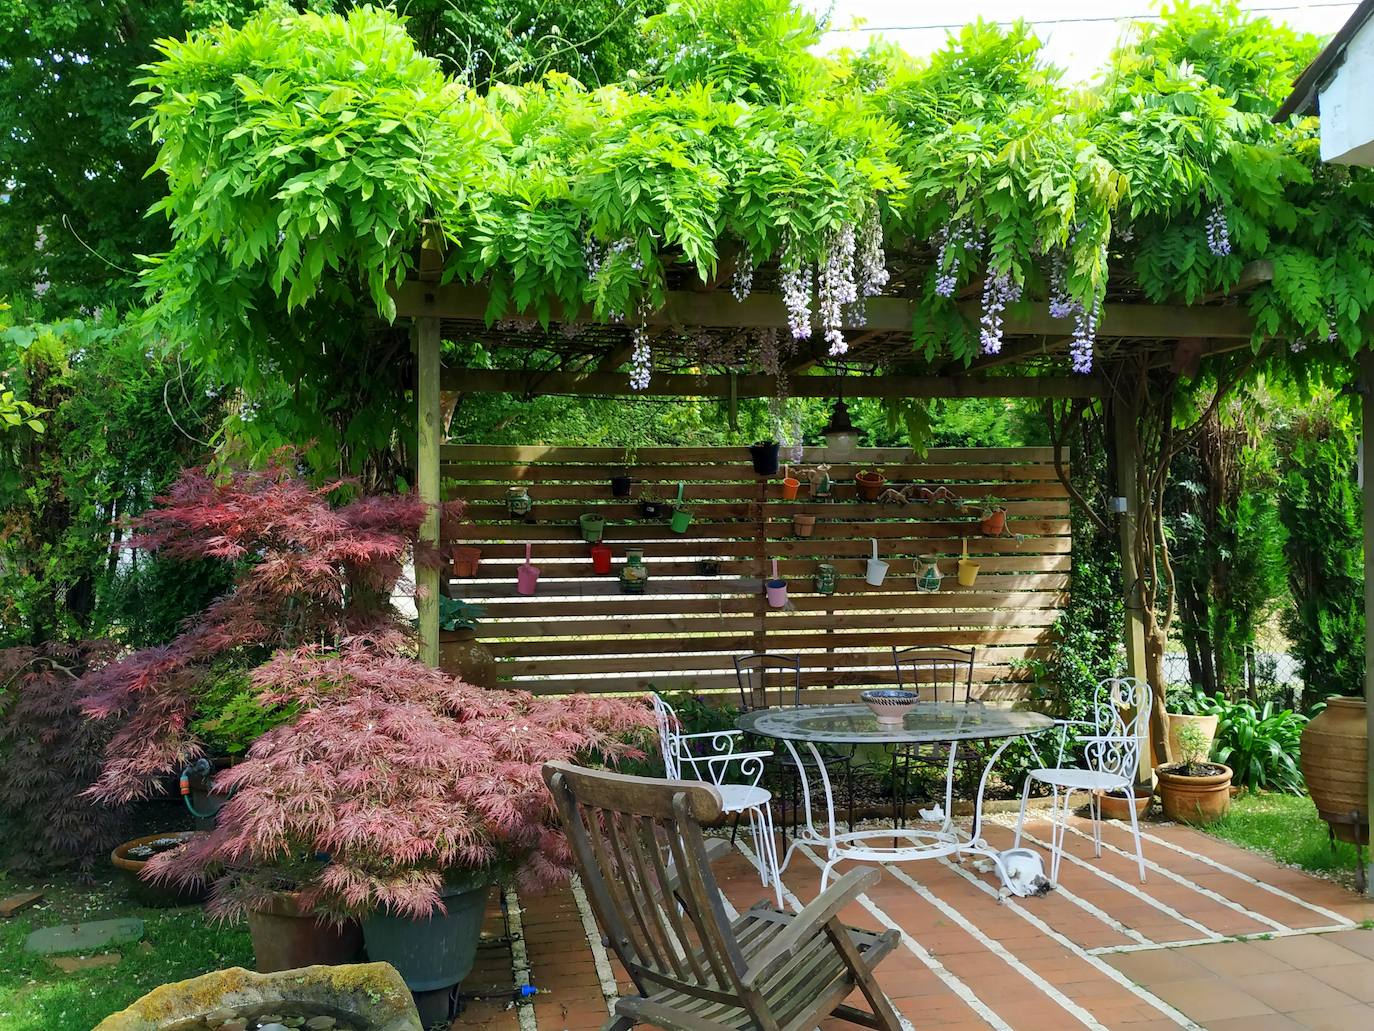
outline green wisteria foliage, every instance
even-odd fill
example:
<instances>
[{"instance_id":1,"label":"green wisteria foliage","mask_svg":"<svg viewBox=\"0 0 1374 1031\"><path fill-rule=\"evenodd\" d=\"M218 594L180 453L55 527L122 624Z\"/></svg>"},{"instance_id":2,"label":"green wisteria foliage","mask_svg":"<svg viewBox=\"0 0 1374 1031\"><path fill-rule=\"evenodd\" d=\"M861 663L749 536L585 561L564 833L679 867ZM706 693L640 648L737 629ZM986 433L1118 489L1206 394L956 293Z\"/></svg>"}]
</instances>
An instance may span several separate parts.
<instances>
[{"instance_id":1,"label":"green wisteria foliage","mask_svg":"<svg viewBox=\"0 0 1374 1031\"><path fill-rule=\"evenodd\" d=\"M489 286L492 318L522 314L548 322L589 303L600 317L634 321L660 302L674 268L709 279L729 257L741 295L755 266L776 260L798 336L814 322L825 329L885 283L881 250L930 253L915 345L964 360L1000 345L1000 311L1011 303L1046 304L1076 325L1075 363L1090 367L1092 335L1110 280L1126 279L1153 301L1183 303L1226 289L1255 258L1273 262L1274 280L1247 295L1260 338L1282 338L1304 363L1348 356L1361 344L1374 295L1374 176L1319 163L1316 120L1269 121L1317 41L1226 6L1177 5L1138 29L1091 87L1071 90L1046 63L1028 26L971 25L925 62L885 45L824 59L811 53L819 27L784 0L682 0L643 22L651 57L619 83L591 89L557 72L534 84L473 92L416 50L398 15L365 7L340 16L268 11L243 24L159 44L165 59L149 67L140 98L169 192L156 211L170 220L175 243L146 272L169 338L251 385L253 374L337 360L299 328L326 324L344 301L364 294L383 322L395 314L387 285L411 275L423 239L442 239L446 277ZM980 328L958 312L959 294L981 289L985 317Z\"/></svg>"}]
</instances>

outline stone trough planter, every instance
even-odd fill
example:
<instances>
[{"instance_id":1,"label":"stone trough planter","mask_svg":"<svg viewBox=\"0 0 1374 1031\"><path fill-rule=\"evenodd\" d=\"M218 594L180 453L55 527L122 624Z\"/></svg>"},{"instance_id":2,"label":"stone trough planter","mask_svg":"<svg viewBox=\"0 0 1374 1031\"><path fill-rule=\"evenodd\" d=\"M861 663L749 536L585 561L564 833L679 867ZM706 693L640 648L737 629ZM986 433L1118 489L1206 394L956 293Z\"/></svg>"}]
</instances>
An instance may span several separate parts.
<instances>
[{"instance_id":1,"label":"stone trough planter","mask_svg":"<svg viewBox=\"0 0 1374 1031\"><path fill-rule=\"evenodd\" d=\"M94 1031L164 1031L213 1014L252 1012L266 1006L287 1009L296 1006L318 1009L339 1017L340 1027L349 1022L368 1031L424 1031L407 988L397 971L384 962L346 966L315 966L263 975L240 968L230 968L155 989L124 1010L103 1020Z\"/></svg>"}]
</instances>

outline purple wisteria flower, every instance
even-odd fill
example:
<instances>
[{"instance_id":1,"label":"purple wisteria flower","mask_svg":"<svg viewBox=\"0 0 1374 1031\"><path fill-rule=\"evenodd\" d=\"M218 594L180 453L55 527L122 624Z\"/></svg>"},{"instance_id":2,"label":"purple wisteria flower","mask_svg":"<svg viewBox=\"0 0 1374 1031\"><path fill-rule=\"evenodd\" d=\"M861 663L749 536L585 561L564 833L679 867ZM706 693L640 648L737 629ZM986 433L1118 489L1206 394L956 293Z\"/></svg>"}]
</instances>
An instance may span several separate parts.
<instances>
[{"instance_id":1,"label":"purple wisteria flower","mask_svg":"<svg viewBox=\"0 0 1374 1031\"><path fill-rule=\"evenodd\" d=\"M801 246L790 231L785 239L780 267L780 283L788 316L789 327L795 339L808 339L812 330L811 311L811 301L813 277L811 266L802 259Z\"/></svg>"},{"instance_id":2,"label":"purple wisteria flower","mask_svg":"<svg viewBox=\"0 0 1374 1031\"><path fill-rule=\"evenodd\" d=\"M1054 248L1050 254L1049 297L1048 311L1052 318L1060 319L1070 317L1074 312L1074 301L1068 290L1068 255L1062 248Z\"/></svg>"},{"instance_id":3,"label":"purple wisteria flower","mask_svg":"<svg viewBox=\"0 0 1374 1031\"><path fill-rule=\"evenodd\" d=\"M968 250L981 251L984 243L984 232L968 220L962 219L942 227L937 236L939 247L937 263L936 293L943 297L952 297L957 287L958 275L964 254Z\"/></svg>"},{"instance_id":4,"label":"purple wisteria flower","mask_svg":"<svg viewBox=\"0 0 1374 1031\"><path fill-rule=\"evenodd\" d=\"M980 338L982 353L987 355L999 353L1002 345L1004 312L1007 305L1020 299L1021 285L1016 283L1008 270L989 274L984 283L980 324Z\"/></svg>"},{"instance_id":5,"label":"purple wisteria flower","mask_svg":"<svg viewBox=\"0 0 1374 1031\"><path fill-rule=\"evenodd\" d=\"M1224 207L1221 202L1217 202L1208 216L1206 222L1206 234L1209 250L1214 256L1223 257L1230 255L1232 250L1229 232L1229 227Z\"/></svg>"},{"instance_id":6,"label":"purple wisteria flower","mask_svg":"<svg viewBox=\"0 0 1374 1031\"><path fill-rule=\"evenodd\" d=\"M1096 305L1089 308L1074 300L1073 304L1074 330L1069 350L1073 372L1087 374L1092 371L1096 329L1099 317L1099 310Z\"/></svg>"},{"instance_id":7,"label":"purple wisteria flower","mask_svg":"<svg viewBox=\"0 0 1374 1031\"><path fill-rule=\"evenodd\" d=\"M737 264L732 277L731 286L731 292L737 302L743 302L751 293L756 269L753 263L750 261Z\"/></svg>"},{"instance_id":8,"label":"purple wisteria flower","mask_svg":"<svg viewBox=\"0 0 1374 1031\"><path fill-rule=\"evenodd\" d=\"M856 240L854 226L846 224L829 236L825 250L825 260L819 271L818 294L818 314L831 357L847 353L848 347L841 330L844 320L844 307L858 300L858 287L855 280L856 254Z\"/></svg>"}]
</instances>

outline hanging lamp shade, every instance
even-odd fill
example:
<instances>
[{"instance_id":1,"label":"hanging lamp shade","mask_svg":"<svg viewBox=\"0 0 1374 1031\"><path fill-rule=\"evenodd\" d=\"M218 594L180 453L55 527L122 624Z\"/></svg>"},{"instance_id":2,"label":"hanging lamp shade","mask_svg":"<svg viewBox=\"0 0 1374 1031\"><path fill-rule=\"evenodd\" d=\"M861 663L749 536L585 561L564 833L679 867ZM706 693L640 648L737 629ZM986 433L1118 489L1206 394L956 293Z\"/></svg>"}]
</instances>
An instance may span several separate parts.
<instances>
[{"instance_id":1,"label":"hanging lamp shade","mask_svg":"<svg viewBox=\"0 0 1374 1031\"><path fill-rule=\"evenodd\" d=\"M859 444L859 432L852 424L846 403L841 398L836 401L829 421L821 434L825 438L828 459L842 461L853 454Z\"/></svg>"}]
</instances>

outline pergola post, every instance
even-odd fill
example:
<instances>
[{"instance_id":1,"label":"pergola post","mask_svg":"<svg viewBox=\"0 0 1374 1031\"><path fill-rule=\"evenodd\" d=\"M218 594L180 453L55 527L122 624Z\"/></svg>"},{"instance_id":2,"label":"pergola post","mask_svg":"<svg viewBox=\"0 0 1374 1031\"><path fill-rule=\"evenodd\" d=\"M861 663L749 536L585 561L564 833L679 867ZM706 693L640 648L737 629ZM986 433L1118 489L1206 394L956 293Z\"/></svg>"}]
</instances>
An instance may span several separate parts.
<instances>
[{"instance_id":1,"label":"pergola post","mask_svg":"<svg viewBox=\"0 0 1374 1031\"><path fill-rule=\"evenodd\" d=\"M420 545L431 552L438 547L439 531L441 414L440 409L440 319L432 317L415 318L413 331L417 362L416 394L417 418L416 480L418 495L427 508L418 535ZM418 621L420 661L435 667L439 666L439 568L416 561L415 567L416 603Z\"/></svg>"},{"instance_id":2,"label":"pergola post","mask_svg":"<svg viewBox=\"0 0 1374 1031\"><path fill-rule=\"evenodd\" d=\"M1138 570L1134 550L1139 509L1138 500L1138 459L1137 412L1129 397L1116 391L1111 399L1116 463L1116 481L1125 505L1118 520L1124 611L1124 644L1127 675L1148 683L1144 625ZM1148 783L1152 776L1151 750L1149 725L1147 720L1139 737L1139 765L1136 775L1136 784Z\"/></svg>"},{"instance_id":3,"label":"pergola post","mask_svg":"<svg viewBox=\"0 0 1374 1031\"><path fill-rule=\"evenodd\" d=\"M1365 350L1360 354L1361 440L1362 500L1362 519L1364 554L1365 669L1364 676L1364 695L1366 702L1367 740L1367 807L1374 803L1374 485L1370 482L1374 471L1370 464L1369 440L1374 428L1374 351ZM1366 894L1374 894L1374 857L1366 853Z\"/></svg>"}]
</instances>

